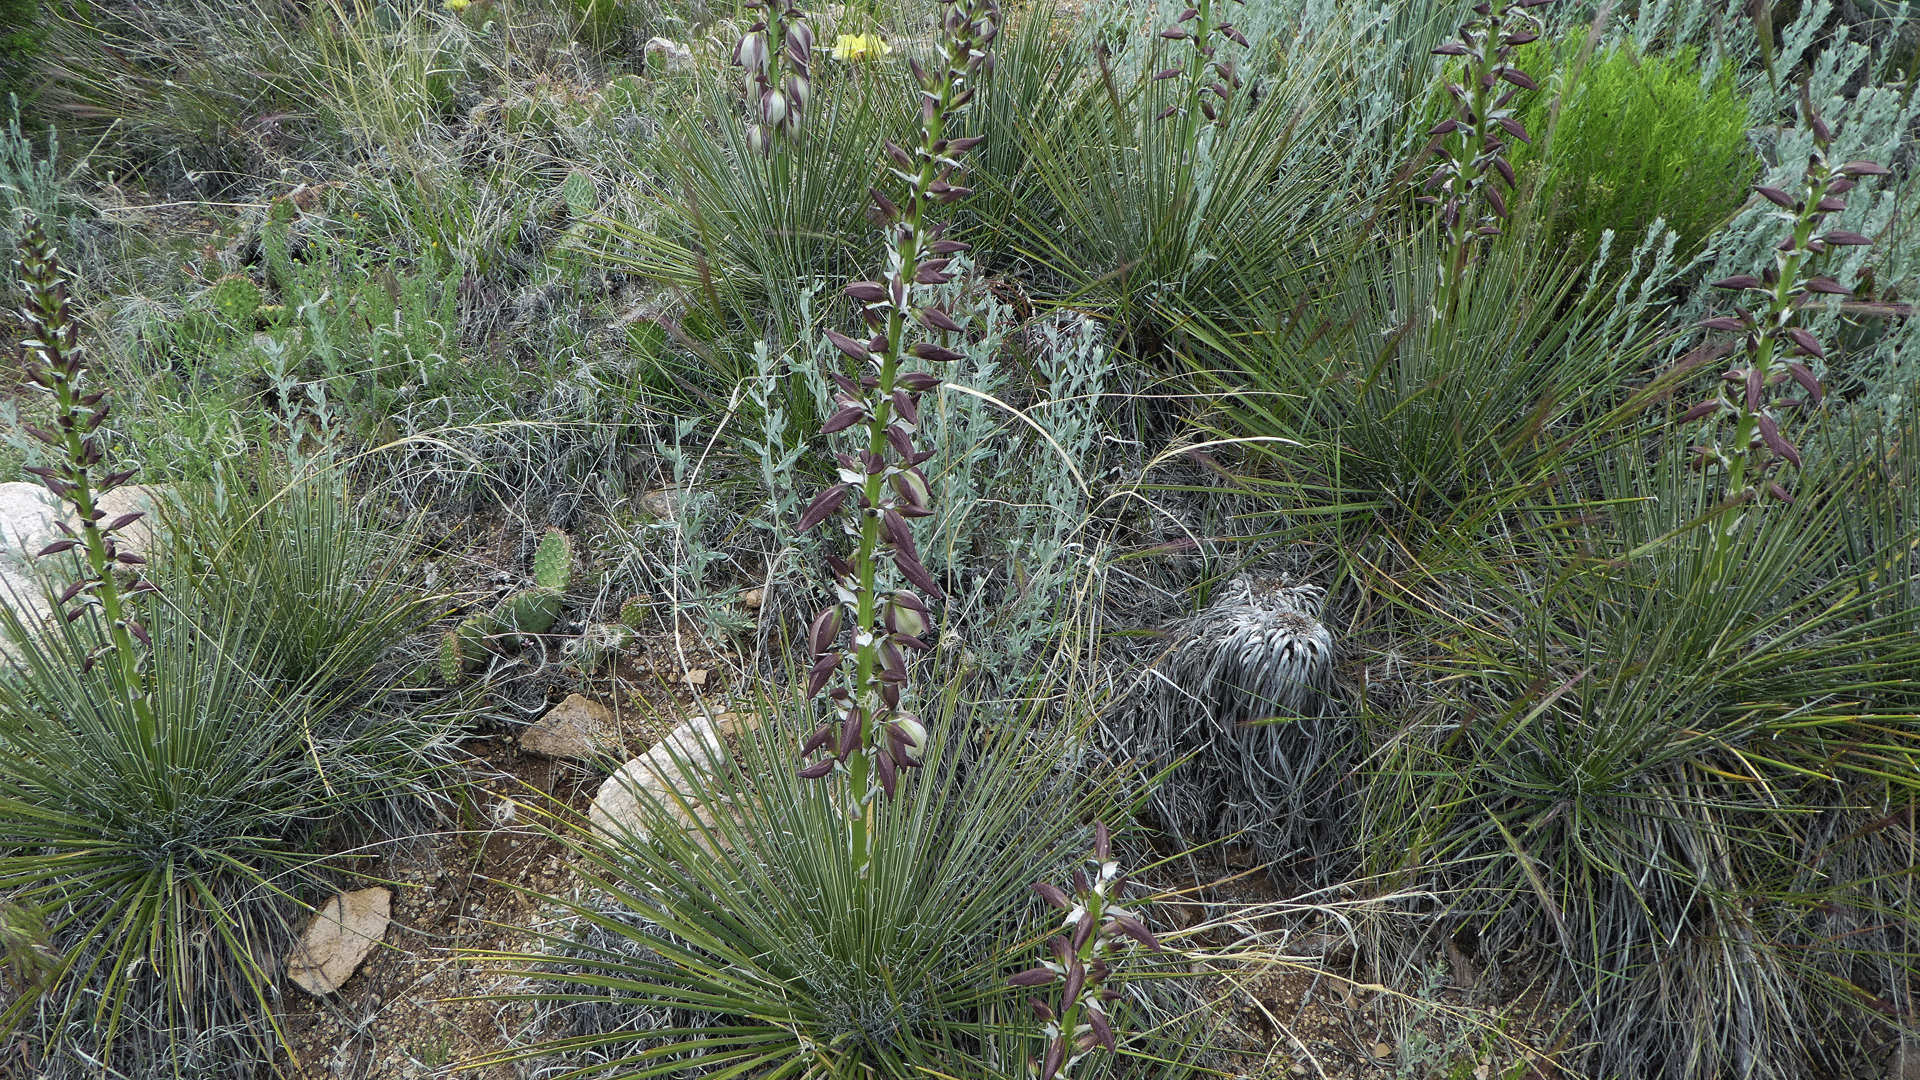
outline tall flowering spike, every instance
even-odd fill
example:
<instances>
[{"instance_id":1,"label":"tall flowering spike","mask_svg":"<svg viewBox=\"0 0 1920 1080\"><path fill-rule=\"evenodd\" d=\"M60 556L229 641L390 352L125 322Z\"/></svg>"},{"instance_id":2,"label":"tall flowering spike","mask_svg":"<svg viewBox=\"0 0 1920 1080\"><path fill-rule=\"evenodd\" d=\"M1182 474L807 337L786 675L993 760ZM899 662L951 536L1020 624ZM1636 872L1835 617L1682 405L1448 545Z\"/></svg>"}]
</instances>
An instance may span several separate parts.
<instances>
[{"instance_id":1,"label":"tall flowering spike","mask_svg":"<svg viewBox=\"0 0 1920 1080\"><path fill-rule=\"evenodd\" d=\"M780 141L794 137L810 102L813 37L804 12L782 0L749 0L745 7L759 17L736 42L732 63L744 69L744 90L749 112L748 139L751 149L766 154Z\"/></svg>"},{"instance_id":2,"label":"tall flowering spike","mask_svg":"<svg viewBox=\"0 0 1920 1080\"><path fill-rule=\"evenodd\" d=\"M1780 430L1791 411L1816 408L1825 398L1819 381L1801 358L1826 359L1827 346L1800 322L1803 310L1820 296L1852 296L1855 292L1825 271L1834 247L1871 245L1872 240L1855 232L1824 227L1827 215L1846 209L1847 195L1865 177L1887 175L1886 169L1871 161L1834 162L1830 158L1832 131L1803 101L1804 122L1814 135L1814 147L1798 184L1789 189L1758 185L1753 190L1775 208L1769 214L1786 228L1786 234L1773 251L1773 266L1767 273L1734 275L1711 284L1747 296L1749 306L1699 323L1705 329L1738 333L1738 340L1719 344L1717 354L1738 353L1734 367L1719 378L1717 395L1682 413L1680 423L1709 422L1718 431L1732 425L1727 440L1696 448L1700 460L1718 464L1729 500L1746 504L1764 492L1791 504L1785 488L1768 474L1781 466L1801 467L1801 451ZM1718 549L1723 560L1730 546L1732 522L1723 517ZM1802 391L1798 398L1775 398L1777 392Z\"/></svg>"},{"instance_id":3,"label":"tall flowering spike","mask_svg":"<svg viewBox=\"0 0 1920 1080\"><path fill-rule=\"evenodd\" d=\"M1198 0L1198 6L1185 8L1173 26L1162 30L1158 36L1169 41L1186 43L1188 56L1185 65L1164 69L1153 76L1152 81L1179 80L1180 99L1184 104L1171 105L1158 113L1157 119L1164 121L1175 116L1189 117L1196 108L1208 122L1224 127L1229 121L1229 107L1243 80L1234 61L1221 52L1229 42L1243 51L1249 47L1248 39L1231 22L1220 21L1219 14L1226 0Z\"/></svg>"},{"instance_id":4,"label":"tall flowering spike","mask_svg":"<svg viewBox=\"0 0 1920 1080\"><path fill-rule=\"evenodd\" d=\"M1035 882L1032 890L1056 910L1068 912L1059 927L1066 932L1048 939L1049 959L1007 978L1009 986L1021 988L1052 987L1057 1006L1037 997L1030 999L1036 1015L1045 1023L1040 1035L1048 1041L1047 1051L1034 1070L1043 1077L1070 1067L1080 1059L1052 1061L1051 1053L1065 1039L1072 1039L1081 1055L1101 1046L1112 1053L1116 1048L1116 1036L1105 1006L1120 995L1109 983L1117 973L1113 963L1136 944L1156 952L1164 948L1142 921L1124 905L1126 881L1111 858L1111 837L1103 821L1097 824L1094 843L1084 870L1074 871L1072 895L1049 882Z\"/></svg>"},{"instance_id":5,"label":"tall flowering spike","mask_svg":"<svg viewBox=\"0 0 1920 1080\"><path fill-rule=\"evenodd\" d=\"M1481 2L1460 29L1460 38L1431 50L1434 55L1462 59L1460 81L1447 84L1454 103L1454 114L1431 130L1432 149L1438 160L1418 201L1437 208L1451 247L1446 263L1438 268L1443 294L1451 297L1457 290L1476 243L1502 233L1500 225L1508 216L1504 196L1495 180L1515 188L1515 174L1506 159L1507 138L1532 141L1511 105L1519 93L1538 89L1532 77L1511 64L1515 48L1537 39L1543 25L1531 9L1553 0L1504 0L1497 4Z\"/></svg>"},{"instance_id":6,"label":"tall flowering spike","mask_svg":"<svg viewBox=\"0 0 1920 1080\"><path fill-rule=\"evenodd\" d=\"M943 0L942 28L930 65L912 64L920 113L918 137L910 147L886 142L884 165L901 186L893 191L872 190L888 246L885 277L845 287L870 338L828 330L827 340L859 369L852 375L829 372L840 393L823 433L859 433L856 446L838 455L840 483L812 501L801 523L805 529L841 513L857 543L851 562L834 559L836 590L849 632L850 650L820 655L810 673L809 693L819 693L836 676L846 681L831 692L847 704L847 734L840 748L852 797L864 803L896 794L902 770L920 765L928 737L918 718L896 712L910 678L903 649L927 649L933 617L922 598L941 599L942 589L918 559L911 521L931 514L932 492L918 466L932 455L916 447L921 396L939 387L940 378L907 365L960 361L966 327L926 291L953 280L953 258L967 246L944 238L940 210L971 194L961 180L965 157L982 139L952 135L988 65L989 47L999 33L1000 13L995 0ZM856 860L864 865L864 829L851 829ZM816 622L815 649L823 635Z\"/></svg>"},{"instance_id":7,"label":"tall flowering spike","mask_svg":"<svg viewBox=\"0 0 1920 1080\"><path fill-rule=\"evenodd\" d=\"M62 524L69 537L39 551L40 558L76 551L80 575L60 594L59 603L69 624L96 610L107 632L101 649L117 656L125 686L139 715L151 722L151 706L142 693L137 642L149 644L147 634L124 595L113 568L145 564L141 556L120 550L118 532L141 518L140 512L119 515L108 523L98 504L99 495L128 481L135 470L114 471L95 478L92 471L104 460L99 431L108 414L105 389L88 390L89 368L79 341L79 324L69 306L68 285L52 245L39 221L29 214L21 223L16 274L27 300L20 313L26 335L19 348L22 368L28 379L54 399L53 430L27 429L48 448L49 464L28 469L59 499L71 506L80 524L77 532ZM151 585L138 579L127 592L154 591ZM83 660L89 670L100 657L98 650Z\"/></svg>"}]
</instances>

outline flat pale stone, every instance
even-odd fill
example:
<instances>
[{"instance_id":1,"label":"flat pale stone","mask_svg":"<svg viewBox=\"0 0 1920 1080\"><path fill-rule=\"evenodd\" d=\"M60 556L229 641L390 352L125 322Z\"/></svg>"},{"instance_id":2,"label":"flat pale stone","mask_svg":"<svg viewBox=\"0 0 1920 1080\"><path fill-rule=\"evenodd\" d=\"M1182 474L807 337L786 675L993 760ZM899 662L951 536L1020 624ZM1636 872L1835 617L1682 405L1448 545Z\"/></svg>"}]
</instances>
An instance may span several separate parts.
<instances>
[{"instance_id":1,"label":"flat pale stone","mask_svg":"<svg viewBox=\"0 0 1920 1080\"><path fill-rule=\"evenodd\" d=\"M630 760L603 783L588 813L590 828L610 839L630 834L642 838L649 836L647 808L655 803L664 807L684 826L691 826L701 812L707 784L726 749L721 737L729 721L716 721L703 716L678 726L648 752Z\"/></svg>"},{"instance_id":2,"label":"flat pale stone","mask_svg":"<svg viewBox=\"0 0 1920 1080\"><path fill-rule=\"evenodd\" d=\"M547 757L586 760L619 753L624 745L613 714L607 707L577 694L572 694L521 733L520 744L523 751Z\"/></svg>"},{"instance_id":3,"label":"flat pale stone","mask_svg":"<svg viewBox=\"0 0 1920 1080\"><path fill-rule=\"evenodd\" d=\"M70 527L78 527L78 517L40 484L15 481L0 484L0 602L6 603L30 623L46 617L51 611L42 593L42 576L62 570L63 559L36 559L34 554L49 544L64 537L55 522L64 519ZM97 503L109 522L125 513L138 510L149 515L120 531L120 550L150 556L153 542L153 513L159 502L169 496L166 485L127 485L101 495Z\"/></svg>"},{"instance_id":4,"label":"flat pale stone","mask_svg":"<svg viewBox=\"0 0 1920 1080\"><path fill-rule=\"evenodd\" d=\"M383 937L391 918L391 892L383 887L372 887L333 896L318 910L287 960L286 971L288 979L316 997L335 993Z\"/></svg>"}]
</instances>

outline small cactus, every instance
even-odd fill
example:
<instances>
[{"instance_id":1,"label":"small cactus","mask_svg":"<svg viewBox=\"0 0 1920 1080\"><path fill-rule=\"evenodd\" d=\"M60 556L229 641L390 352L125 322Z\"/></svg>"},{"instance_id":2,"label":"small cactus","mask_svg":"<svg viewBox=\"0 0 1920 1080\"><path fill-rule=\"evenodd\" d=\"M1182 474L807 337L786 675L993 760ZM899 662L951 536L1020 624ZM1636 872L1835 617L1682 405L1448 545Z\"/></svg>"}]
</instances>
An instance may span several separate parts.
<instances>
[{"instance_id":1,"label":"small cactus","mask_svg":"<svg viewBox=\"0 0 1920 1080\"><path fill-rule=\"evenodd\" d=\"M462 643L462 636L459 629L447 631L442 639L437 658L437 671L442 681L449 685L456 685L463 679L466 669L466 661Z\"/></svg>"},{"instance_id":2,"label":"small cactus","mask_svg":"<svg viewBox=\"0 0 1920 1080\"><path fill-rule=\"evenodd\" d=\"M509 595L494 611L492 617L500 634L541 634L551 629L558 619L564 604L562 595L557 589L535 588Z\"/></svg>"},{"instance_id":3,"label":"small cactus","mask_svg":"<svg viewBox=\"0 0 1920 1080\"><path fill-rule=\"evenodd\" d=\"M212 288L208 297L209 304L219 316L231 325L244 328L250 327L263 302L262 293L258 286L245 275L233 275L220 279Z\"/></svg>"},{"instance_id":4,"label":"small cactus","mask_svg":"<svg viewBox=\"0 0 1920 1080\"><path fill-rule=\"evenodd\" d=\"M533 561L533 576L539 588L563 592L567 588L571 578L573 555L573 546L566 534L555 528L549 528L543 537L535 553Z\"/></svg>"},{"instance_id":5,"label":"small cactus","mask_svg":"<svg viewBox=\"0 0 1920 1080\"><path fill-rule=\"evenodd\" d=\"M650 611L650 605L646 597L637 595L628 597L621 605L618 615L618 623L631 630L638 631L642 629Z\"/></svg>"},{"instance_id":6,"label":"small cactus","mask_svg":"<svg viewBox=\"0 0 1920 1080\"><path fill-rule=\"evenodd\" d=\"M576 169L568 174L561 186L561 195L575 218L587 218L598 208L600 200L597 188L590 174L583 170Z\"/></svg>"}]
</instances>

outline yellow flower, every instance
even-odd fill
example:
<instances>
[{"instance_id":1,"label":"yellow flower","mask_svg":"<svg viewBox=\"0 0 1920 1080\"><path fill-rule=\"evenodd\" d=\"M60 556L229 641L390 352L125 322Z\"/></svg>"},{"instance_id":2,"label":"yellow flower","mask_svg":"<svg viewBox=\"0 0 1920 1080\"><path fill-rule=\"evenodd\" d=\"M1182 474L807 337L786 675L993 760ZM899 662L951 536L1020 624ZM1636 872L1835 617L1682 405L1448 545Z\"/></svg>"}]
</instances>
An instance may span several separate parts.
<instances>
[{"instance_id":1,"label":"yellow flower","mask_svg":"<svg viewBox=\"0 0 1920 1080\"><path fill-rule=\"evenodd\" d=\"M442 6L448 11L457 13L465 10L471 5L471 0L442 0Z\"/></svg>"},{"instance_id":2,"label":"yellow flower","mask_svg":"<svg viewBox=\"0 0 1920 1080\"><path fill-rule=\"evenodd\" d=\"M842 34L837 37L831 52L834 59L848 62L875 59L889 55L893 49L877 35L853 34Z\"/></svg>"}]
</instances>

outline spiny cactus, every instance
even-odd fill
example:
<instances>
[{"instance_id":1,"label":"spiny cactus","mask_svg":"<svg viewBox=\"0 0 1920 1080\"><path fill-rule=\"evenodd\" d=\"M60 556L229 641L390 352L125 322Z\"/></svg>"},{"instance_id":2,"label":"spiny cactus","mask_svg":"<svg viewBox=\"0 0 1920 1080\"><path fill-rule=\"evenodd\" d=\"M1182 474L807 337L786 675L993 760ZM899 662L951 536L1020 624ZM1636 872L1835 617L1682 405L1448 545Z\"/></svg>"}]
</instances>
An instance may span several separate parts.
<instances>
[{"instance_id":1,"label":"spiny cactus","mask_svg":"<svg viewBox=\"0 0 1920 1080\"><path fill-rule=\"evenodd\" d=\"M509 595L490 611L468 617L443 638L439 659L439 669L442 679L451 684L479 663L489 651L504 651L519 648L522 635L544 634L556 624L564 606L564 596L559 590L536 587Z\"/></svg>"},{"instance_id":2,"label":"spiny cactus","mask_svg":"<svg viewBox=\"0 0 1920 1080\"><path fill-rule=\"evenodd\" d=\"M549 528L537 548L533 560L533 574L536 584L542 588L563 592L570 584L573 558L573 546L566 534L556 528Z\"/></svg>"},{"instance_id":3,"label":"spiny cactus","mask_svg":"<svg viewBox=\"0 0 1920 1080\"><path fill-rule=\"evenodd\" d=\"M618 615L618 620L621 625L631 630L638 631L643 628L651 608L646 596L629 596L621 605Z\"/></svg>"}]
</instances>

